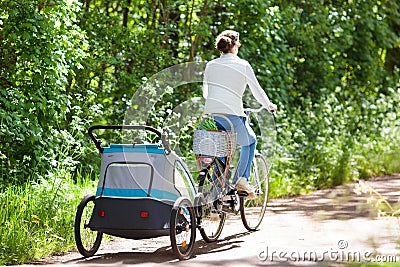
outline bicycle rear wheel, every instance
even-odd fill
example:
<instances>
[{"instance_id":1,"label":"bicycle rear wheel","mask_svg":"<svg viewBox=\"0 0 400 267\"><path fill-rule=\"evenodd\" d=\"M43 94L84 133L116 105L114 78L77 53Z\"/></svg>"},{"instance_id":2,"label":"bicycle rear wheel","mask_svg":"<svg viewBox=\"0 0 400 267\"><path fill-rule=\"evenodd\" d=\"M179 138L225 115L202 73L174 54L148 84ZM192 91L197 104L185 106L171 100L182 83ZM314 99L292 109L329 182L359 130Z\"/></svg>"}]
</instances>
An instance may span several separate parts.
<instances>
[{"instance_id":1,"label":"bicycle rear wheel","mask_svg":"<svg viewBox=\"0 0 400 267\"><path fill-rule=\"evenodd\" d=\"M260 155L256 155L252 163L251 169L251 173L250 177L249 182L255 192L255 199L249 199L245 197L240 197L240 212L242 221L246 229L250 231L255 231L259 226L264 216L267 204L268 198L269 188L268 167L264 158Z\"/></svg>"},{"instance_id":2,"label":"bicycle rear wheel","mask_svg":"<svg viewBox=\"0 0 400 267\"><path fill-rule=\"evenodd\" d=\"M219 188L212 182L210 182L210 177L206 178L204 176L204 183L201 182L200 193L202 193L202 197L199 201L199 215L201 219L200 229L200 233L203 239L208 243L217 241L222 231L225 221L226 217L226 213L222 209L220 201L217 198Z\"/></svg>"}]
</instances>

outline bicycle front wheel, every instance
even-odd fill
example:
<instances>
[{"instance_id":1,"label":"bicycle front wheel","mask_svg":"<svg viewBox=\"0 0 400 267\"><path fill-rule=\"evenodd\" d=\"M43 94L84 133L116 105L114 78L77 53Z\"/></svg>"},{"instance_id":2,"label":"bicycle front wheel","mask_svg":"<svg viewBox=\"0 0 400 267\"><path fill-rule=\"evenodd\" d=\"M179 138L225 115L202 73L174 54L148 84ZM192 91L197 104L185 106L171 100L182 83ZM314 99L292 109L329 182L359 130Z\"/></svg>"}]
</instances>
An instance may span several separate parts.
<instances>
[{"instance_id":1,"label":"bicycle front wheel","mask_svg":"<svg viewBox=\"0 0 400 267\"><path fill-rule=\"evenodd\" d=\"M264 216L268 200L269 188L268 167L264 157L260 155L256 155L252 163L251 169L251 173L250 177L249 182L255 192L255 199L249 199L245 197L240 197L240 212L242 221L246 229L250 231L255 231L259 226Z\"/></svg>"}]
</instances>

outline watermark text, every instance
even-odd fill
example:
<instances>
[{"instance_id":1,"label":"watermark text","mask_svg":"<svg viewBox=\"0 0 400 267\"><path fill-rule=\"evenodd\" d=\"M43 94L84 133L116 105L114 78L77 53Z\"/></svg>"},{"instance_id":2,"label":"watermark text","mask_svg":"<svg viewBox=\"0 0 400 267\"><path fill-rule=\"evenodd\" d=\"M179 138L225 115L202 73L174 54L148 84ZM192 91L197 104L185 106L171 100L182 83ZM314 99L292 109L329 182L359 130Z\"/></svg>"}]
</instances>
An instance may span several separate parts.
<instances>
[{"instance_id":1,"label":"watermark text","mask_svg":"<svg viewBox=\"0 0 400 267\"><path fill-rule=\"evenodd\" d=\"M308 261L319 262L323 261L344 262L398 262L398 255L377 255L372 252L367 250L363 251L348 250L348 242L344 240L340 240L337 244L337 248L331 248L326 250L316 251L317 250L311 251L297 251L275 250L267 247L258 254L258 259L261 261L290 261L294 262L299 261Z\"/></svg>"}]
</instances>

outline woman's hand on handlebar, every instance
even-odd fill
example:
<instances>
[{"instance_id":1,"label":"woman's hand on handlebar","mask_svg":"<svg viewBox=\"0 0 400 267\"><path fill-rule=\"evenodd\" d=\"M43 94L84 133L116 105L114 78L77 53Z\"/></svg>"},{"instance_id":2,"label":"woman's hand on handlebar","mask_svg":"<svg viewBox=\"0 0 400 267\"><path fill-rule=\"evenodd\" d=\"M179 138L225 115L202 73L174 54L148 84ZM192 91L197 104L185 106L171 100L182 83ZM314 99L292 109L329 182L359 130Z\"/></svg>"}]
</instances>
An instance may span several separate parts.
<instances>
[{"instance_id":1,"label":"woman's hand on handlebar","mask_svg":"<svg viewBox=\"0 0 400 267\"><path fill-rule=\"evenodd\" d=\"M277 109L277 106L275 104L271 103L270 103L268 107L261 106L261 107L256 109L248 108L244 109L246 116L248 116L252 113L257 113L263 111L261 110L266 110L272 114L275 114Z\"/></svg>"},{"instance_id":2,"label":"woman's hand on handlebar","mask_svg":"<svg viewBox=\"0 0 400 267\"><path fill-rule=\"evenodd\" d=\"M277 109L277 105L274 104L270 102L268 106L265 108L272 113L276 113Z\"/></svg>"}]
</instances>

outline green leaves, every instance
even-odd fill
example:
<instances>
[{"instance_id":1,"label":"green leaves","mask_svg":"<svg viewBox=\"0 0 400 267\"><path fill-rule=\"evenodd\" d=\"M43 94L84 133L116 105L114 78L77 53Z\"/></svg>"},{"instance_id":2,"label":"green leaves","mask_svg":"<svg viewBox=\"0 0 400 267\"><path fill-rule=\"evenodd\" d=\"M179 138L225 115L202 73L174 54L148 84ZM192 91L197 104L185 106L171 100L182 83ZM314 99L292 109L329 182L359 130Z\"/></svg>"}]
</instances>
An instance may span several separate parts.
<instances>
[{"instance_id":1,"label":"green leaves","mask_svg":"<svg viewBox=\"0 0 400 267\"><path fill-rule=\"evenodd\" d=\"M9 159L7 169L15 173L15 177L9 177L10 182L22 182L26 174L40 173L49 168L49 161L42 156L55 145L51 129L69 127L67 114L68 108L71 104L69 95L65 93L73 75L75 66L81 66L81 62L86 55L84 51L86 41L82 30L76 27L76 13L79 9L77 1L55 1L51 4L46 2L40 12L33 1L2 1L0 10L4 27L0 28L1 39L0 56L4 60L0 66L1 77L0 81L1 91L6 93L1 95L0 118L2 122L1 129L4 136L0 142L3 152Z\"/></svg>"},{"instance_id":2,"label":"green leaves","mask_svg":"<svg viewBox=\"0 0 400 267\"><path fill-rule=\"evenodd\" d=\"M199 0L191 1L123 1L65 1L55 0L38 3L26 0L18 1L5 0L0 2L0 131L1 169L8 182L19 182L32 172L40 174L50 169L54 161L80 162L92 169L90 153L80 147L90 148L84 132L88 125L96 123L120 124L134 94L147 78L172 65L189 61L207 61L219 56L214 47L215 36L223 30L234 29L240 32L242 46L238 55L250 62L261 84L273 102L278 103L279 111L277 119L279 144L277 166L280 170L275 179L289 183L292 190L330 186L350 177L350 168L365 145L380 138L377 146L388 141L379 136L380 127L398 128L398 105L391 100L396 99L399 61L399 4L395 1L285 1L281 0L259 1L248 0L224 2ZM164 94L159 102L149 112L148 122L157 128L177 105L193 97L202 95L201 86L190 84ZM190 138L185 138L185 146L190 154Z\"/></svg>"}]
</instances>

